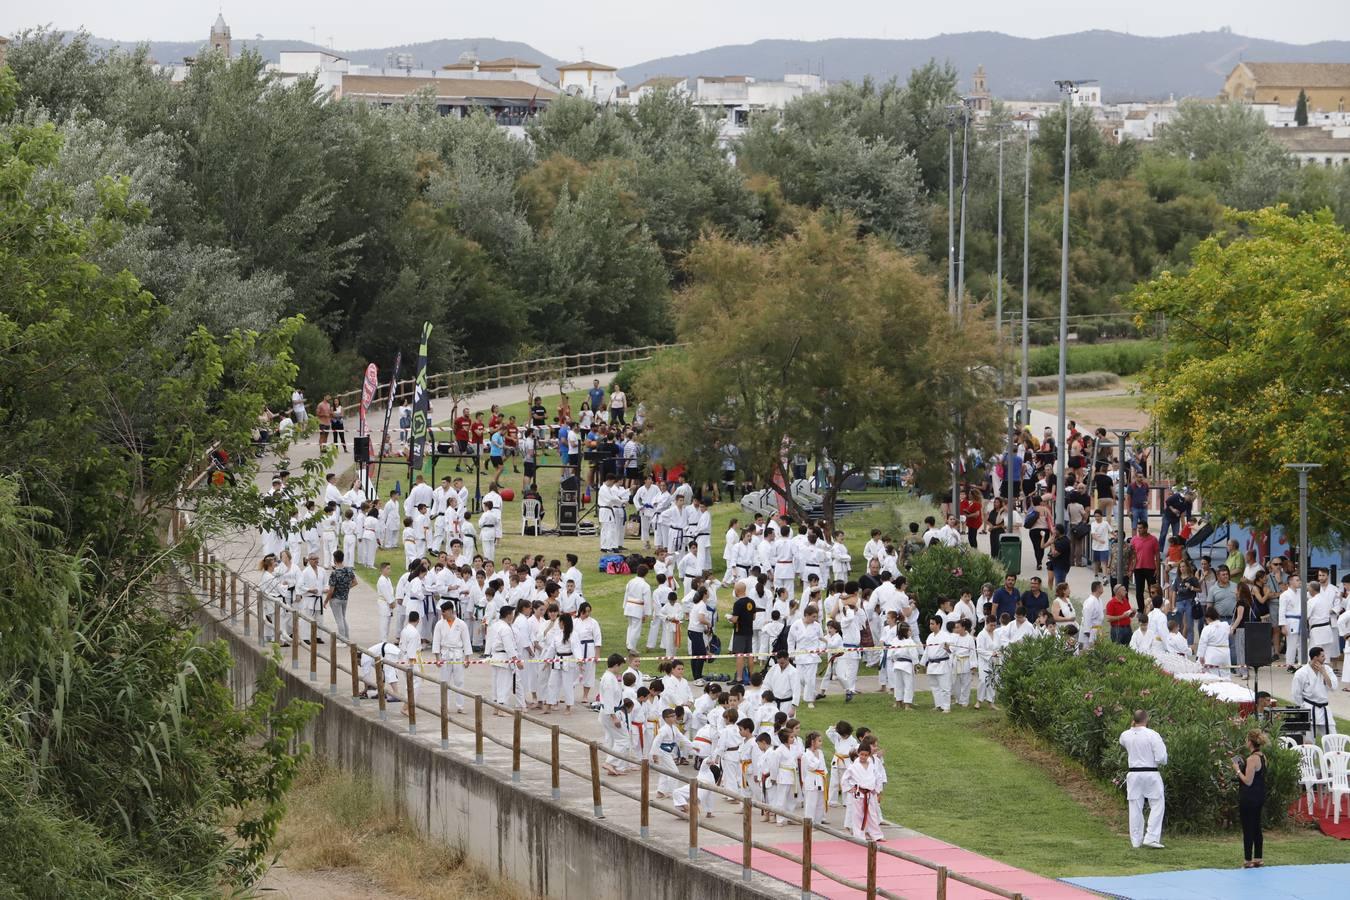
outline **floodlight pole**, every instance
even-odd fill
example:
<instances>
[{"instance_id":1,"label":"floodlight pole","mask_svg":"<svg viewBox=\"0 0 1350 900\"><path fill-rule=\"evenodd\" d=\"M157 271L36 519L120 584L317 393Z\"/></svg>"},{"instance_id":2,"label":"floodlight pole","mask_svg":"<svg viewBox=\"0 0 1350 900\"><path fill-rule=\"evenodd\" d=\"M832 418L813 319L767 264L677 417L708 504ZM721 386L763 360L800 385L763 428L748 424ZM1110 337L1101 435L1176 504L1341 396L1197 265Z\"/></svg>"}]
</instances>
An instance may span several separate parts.
<instances>
[{"instance_id":1,"label":"floodlight pole","mask_svg":"<svg viewBox=\"0 0 1350 900\"><path fill-rule=\"evenodd\" d=\"M1311 469L1319 468L1321 464L1309 463L1290 463L1284 467L1298 471L1299 483L1299 546L1300 594L1300 646L1303 662L1308 662L1308 646L1309 636L1307 603L1308 563L1307 512L1308 474Z\"/></svg>"},{"instance_id":2,"label":"floodlight pole","mask_svg":"<svg viewBox=\"0 0 1350 900\"><path fill-rule=\"evenodd\" d=\"M956 317L956 267L955 207L954 152L954 134L956 123L956 107L949 104L946 108L948 114L947 125L949 138L948 147L948 255L947 259L948 279L947 278L949 314Z\"/></svg>"},{"instance_id":3,"label":"floodlight pole","mask_svg":"<svg viewBox=\"0 0 1350 900\"><path fill-rule=\"evenodd\" d=\"M1019 420L1024 427L1029 424L1029 386L1028 382L1029 354L1029 210L1031 163L1031 147L1030 143L1031 125L1029 120L1026 124L1025 135L1024 208L1022 286L1021 357L1021 410Z\"/></svg>"},{"instance_id":4,"label":"floodlight pole","mask_svg":"<svg viewBox=\"0 0 1350 900\"><path fill-rule=\"evenodd\" d=\"M1012 514L1013 506L1013 468L1012 463L1014 447L1014 437L1015 429L1014 418L1019 401L1014 398L1000 400L1007 412L1007 422L1008 430L1006 440L1005 475L1006 498L1005 517L1005 532L1010 533L1016 529L1015 520ZM997 556L997 548L991 548L991 555Z\"/></svg>"},{"instance_id":5,"label":"floodlight pole","mask_svg":"<svg viewBox=\"0 0 1350 900\"><path fill-rule=\"evenodd\" d=\"M1065 95L1065 133L1061 265L1058 377L1058 414L1056 492L1056 523L1062 524L1065 518L1067 467L1067 420L1066 397L1068 320L1069 214L1070 190L1072 101L1080 82L1061 80L1056 82L1061 93Z\"/></svg>"},{"instance_id":6,"label":"floodlight pole","mask_svg":"<svg viewBox=\"0 0 1350 900\"><path fill-rule=\"evenodd\" d=\"M1004 150L1003 129L1001 125L997 128L998 138L997 217L996 256L996 343L1000 356L998 374L998 384L1001 390L1005 381L1007 357L1003 356L1005 350L1002 344L1003 304L1003 187L1003 168Z\"/></svg>"},{"instance_id":7,"label":"floodlight pole","mask_svg":"<svg viewBox=\"0 0 1350 900\"><path fill-rule=\"evenodd\" d=\"M969 98L962 98L962 123L963 136L961 182L961 193L959 241L957 256L957 283L956 316L958 324L962 321L964 304L965 246L967 211L968 183L968 157L970 114L970 105L973 101Z\"/></svg>"},{"instance_id":8,"label":"floodlight pole","mask_svg":"<svg viewBox=\"0 0 1350 900\"><path fill-rule=\"evenodd\" d=\"M1127 437L1139 430L1132 428L1114 428L1109 430L1118 437L1118 485L1115 505L1116 515L1117 549L1117 584L1126 584L1125 559L1124 504L1123 497L1125 485L1123 461L1125 457Z\"/></svg>"}]
</instances>

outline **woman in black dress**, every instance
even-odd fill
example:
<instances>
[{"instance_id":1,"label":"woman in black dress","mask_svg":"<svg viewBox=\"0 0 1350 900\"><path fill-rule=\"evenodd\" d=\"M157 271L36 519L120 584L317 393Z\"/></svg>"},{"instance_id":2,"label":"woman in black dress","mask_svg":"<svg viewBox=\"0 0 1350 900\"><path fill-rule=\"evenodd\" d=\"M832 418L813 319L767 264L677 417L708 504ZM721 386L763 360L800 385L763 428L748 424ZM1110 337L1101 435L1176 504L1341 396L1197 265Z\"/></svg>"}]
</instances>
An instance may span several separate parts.
<instances>
[{"instance_id":1,"label":"woman in black dress","mask_svg":"<svg viewBox=\"0 0 1350 900\"><path fill-rule=\"evenodd\" d=\"M1254 729L1248 732L1246 743L1247 756L1245 760L1239 757L1234 757L1233 766L1239 778L1239 812L1243 833L1244 855L1244 868L1256 868L1264 866L1262 824L1263 807L1266 797L1266 759L1261 750L1267 739L1262 731Z\"/></svg>"}]
</instances>

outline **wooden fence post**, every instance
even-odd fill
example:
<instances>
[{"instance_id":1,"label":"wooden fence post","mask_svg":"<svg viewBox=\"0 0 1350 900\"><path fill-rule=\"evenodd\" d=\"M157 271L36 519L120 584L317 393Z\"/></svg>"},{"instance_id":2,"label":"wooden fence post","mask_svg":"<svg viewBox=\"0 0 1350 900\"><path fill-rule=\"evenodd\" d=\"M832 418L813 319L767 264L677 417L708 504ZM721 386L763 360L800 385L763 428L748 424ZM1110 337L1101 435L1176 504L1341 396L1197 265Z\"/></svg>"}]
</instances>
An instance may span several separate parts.
<instances>
[{"instance_id":1,"label":"wooden fence post","mask_svg":"<svg viewBox=\"0 0 1350 900\"><path fill-rule=\"evenodd\" d=\"M947 894L948 868L945 866L937 866L937 881L936 896L937 900L946 900ZM873 867L869 865L869 874Z\"/></svg>"},{"instance_id":2,"label":"wooden fence post","mask_svg":"<svg viewBox=\"0 0 1350 900\"><path fill-rule=\"evenodd\" d=\"M876 868L877 856L877 844L875 840L869 840L867 846L867 861L866 888L867 900L876 900L877 894L877 872ZM942 900L945 894L943 873L945 869L939 868L939 883L938 898Z\"/></svg>"},{"instance_id":3,"label":"wooden fence post","mask_svg":"<svg viewBox=\"0 0 1350 900\"><path fill-rule=\"evenodd\" d=\"M512 770L512 781L518 783L521 779L520 769L521 753L522 711L518 709L513 712Z\"/></svg>"},{"instance_id":4,"label":"wooden fence post","mask_svg":"<svg viewBox=\"0 0 1350 900\"><path fill-rule=\"evenodd\" d=\"M243 632L246 637L251 631L251 614L252 610L249 601L249 586L246 581L242 587L241 596L241 603L243 610Z\"/></svg>"},{"instance_id":5,"label":"wooden fence post","mask_svg":"<svg viewBox=\"0 0 1350 900\"><path fill-rule=\"evenodd\" d=\"M699 797L697 776L690 778L689 783L690 787L688 811L689 821L689 842L688 855L690 860L696 860L698 853L698 821L700 813L699 806Z\"/></svg>"},{"instance_id":6,"label":"wooden fence post","mask_svg":"<svg viewBox=\"0 0 1350 900\"><path fill-rule=\"evenodd\" d=\"M440 685L440 715L441 737L441 746L443 750L449 750L449 715L448 711L449 695L449 689L448 684L442 681Z\"/></svg>"},{"instance_id":7,"label":"wooden fence post","mask_svg":"<svg viewBox=\"0 0 1350 900\"><path fill-rule=\"evenodd\" d=\"M301 642L299 630L299 614L297 609L292 608L291 613L291 638L292 660L292 670L299 670L299 650Z\"/></svg>"},{"instance_id":8,"label":"wooden fence post","mask_svg":"<svg viewBox=\"0 0 1350 900\"><path fill-rule=\"evenodd\" d=\"M208 557L206 564L205 562L207 576L206 583L207 591L205 601L205 605L209 605L214 602L215 592L216 572Z\"/></svg>"},{"instance_id":9,"label":"wooden fence post","mask_svg":"<svg viewBox=\"0 0 1350 900\"><path fill-rule=\"evenodd\" d=\"M261 591L254 591L254 600L256 604L257 634L257 639L259 646L265 646L266 638L265 597ZM273 618L274 626L274 632L278 630L279 622L274 614ZM275 634L273 638L279 642L279 638Z\"/></svg>"},{"instance_id":10,"label":"wooden fence post","mask_svg":"<svg viewBox=\"0 0 1350 900\"><path fill-rule=\"evenodd\" d=\"M375 660L375 671L378 700L379 716L381 720L386 719L387 713L387 707L386 686L384 670L384 661L382 656Z\"/></svg>"},{"instance_id":11,"label":"wooden fence post","mask_svg":"<svg viewBox=\"0 0 1350 900\"><path fill-rule=\"evenodd\" d=\"M330 667L329 692L332 696L337 694L337 685L339 668L338 661L338 649L339 649L337 632L330 629L329 634L330 643L329 652Z\"/></svg>"},{"instance_id":12,"label":"wooden fence post","mask_svg":"<svg viewBox=\"0 0 1350 900\"><path fill-rule=\"evenodd\" d=\"M230 574L230 596L229 601L231 618L232 620L238 615L238 576L233 570Z\"/></svg>"},{"instance_id":13,"label":"wooden fence post","mask_svg":"<svg viewBox=\"0 0 1350 900\"><path fill-rule=\"evenodd\" d=\"M753 807L751 802L748 798L743 800L743 827L742 842L743 846L742 867L742 879L749 882L752 878L753 824Z\"/></svg>"},{"instance_id":14,"label":"wooden fence post","mask_svg":"<svg viewBox=\"0 0 1350 900\"><path fill-rule=\"evenodd\" d=\"M560 727L554 724L551 729L551 776L552 798L558 802L561 798L561 787L560 778L561 774L560 761Z\"/></svg>"},{"instance_id":15,"label":"wooden fence post","mask_svg":"<svg viewBox=\"0 0 1350 900\"><path fill-rule=\"evenodd\" d=\"M363 697L364 693L360 680L359 672L360 662L360 652L356 644L349 644L351 676L352 680L352 695L354 704L358 704Z\"/></svg>"},{"instance_id":16,"label":"wooden fence post","mask_svg":"<svg viewBox=\"0 0 1350 900\"><path fill-rule=\"evenodd\" d=\"M604 817L601 793L599 754L597 742L592 741L589 745L589 750L594 813L595 817L600 818Z\"/></svg>"},{"instance_id":17,"label":"wooden fence post","mask_svg":"<svg viewBox=\"0 0 1350 900\"><path fill-rule=\"evenodd\" d=\"M416 716L415 685L415 677L410 667L406 674L406 695L404 700L405 708L408 719L408 731L411 735L416 733Z\"/></svg>"},{"instance_id":18,"label":"wooden fence post","mask_svg":"<svg viewBox=\"0 0 1350 900\"><path fill-rule=\"evenodd\" d=\"M640 778L640 838L649 838L650 798L650 767L649 760L644 758L641 763Z\"/></svg>"},{"instance_id":19,"label":"wooden fence post","mask_svg":"<svg viewBox=\"0 0 1350 900\"><path fill-rule=\"evenodd\" d=\"M483 700L481 695L475 695L474 704L475 728L475 764L480 765L484 764L484 742L483 719Z\"/></svg>"},{"instance_id":20,"label":"wooden fence post","mask_svg":"<svg viewBox=\"0 0 1350 900\"><path fill-rule=\"evenodd\" d=\"M309 670L309 681L317 681L317 670L319 629L316 623L310 622Z\"/></svg>"},{"instance_id":21,"label":"wooden fence post","mask_svg":"<svg viewBox=\"0 0 1350 900\"><path fill-rule=\"evenodd\" d=\"M808 900L811 896L813 826L811 819L804 819L803 824L801 889L802 900Z\"/></svg>"}]
</instances>

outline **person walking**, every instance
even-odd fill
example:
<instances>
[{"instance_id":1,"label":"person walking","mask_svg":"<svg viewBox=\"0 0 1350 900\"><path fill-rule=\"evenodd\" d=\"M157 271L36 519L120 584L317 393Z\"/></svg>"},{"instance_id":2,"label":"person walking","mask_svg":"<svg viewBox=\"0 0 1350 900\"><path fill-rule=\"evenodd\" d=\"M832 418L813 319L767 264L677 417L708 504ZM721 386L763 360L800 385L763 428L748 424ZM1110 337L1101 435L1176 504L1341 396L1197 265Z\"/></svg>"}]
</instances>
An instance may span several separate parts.
<instances>
[{"instance_id":1,"label":"person walking","mask_svg":"<svg viewBox=\"0 0 1350 900\"><path fill-rule=\"evenodd\" d=\"M1126 751L1128 766L1125 782L1129 812L1129 827L1131 843L1134 848L1164 849L1161 838L1165 809L1165 790L1159 768L1168 762L1166 746L1159 734L1148 726L1149 718L1147 711L1141 709L1134 712L1131 727L1120 734L1119 743ZM1145 802L1150 807L1146 828L1144 816Z\"/></svg>"},{"instance_id":2,"label":"person walking","mask_svg":"<svg viewBox=\"0 0 1350 900\"><path fill-rule=\"evenodd\" d=\"M332 408L331 397L325 394L316 408L316 417L319 423L319 445L321 449L325 447L330 435L332 416Z\"/></svg>"},{"instance_id":3,"label":"person walking","mask_svg":"<svg viewBox=\"0 0 1350 900\"><path fill-rule=\"evenodd\" d=\"M1246 736L1246 759L1236 755L1231 762L1239 779L1238 792L1240 818L1243 834L1244 861L1243 868L1258 868L1263 866L1263 843L1262 822L1263 810L1266 797L1266 759L1262 749L1268 738L1260 729L1251 729Z\"/></svg>"}]
</instances>

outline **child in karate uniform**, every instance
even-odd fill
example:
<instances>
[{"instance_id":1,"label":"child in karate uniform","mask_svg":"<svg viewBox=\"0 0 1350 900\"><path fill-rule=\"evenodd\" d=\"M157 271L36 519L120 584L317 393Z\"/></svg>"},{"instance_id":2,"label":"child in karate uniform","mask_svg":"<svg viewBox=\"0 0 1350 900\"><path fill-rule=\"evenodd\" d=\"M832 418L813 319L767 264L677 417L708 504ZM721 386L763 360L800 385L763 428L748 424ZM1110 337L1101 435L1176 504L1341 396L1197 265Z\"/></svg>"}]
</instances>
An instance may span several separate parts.
<instances>
[{"instance_id":1,"label":"child in karate uniform","mask_svg":"<svg viewBox=\"0 0 1350 900\"><path fill-rule=\"evenodd\" d=\"M812 731L806 736L804 749L801 760L802 770L803 817L814 822L824 822L827 805L826 796L827 772L820 733Z\"/></svg>"},{"instance_id":2,"label":"child in karate uniform","mask_svg":"<svg viewBox=\"0 0 1350 900\"><path fill-rule=\"evenodd\" d=\"M676 769L676 759L682 753L692 754L693 750L688 739L678 728L676 710L672 708L666 708L662 713L662 723L655 737L653 751L653 763L672 770ZM656 797L663 798L671 796L677 788L679 782L673 775L661 774L658 782Z\"/></svg>"},{"instance_id":3,"label":"child in karate uniform","mask_svg":"<svg viewBox=\"0 0 1350 900\"><path fill-rule=\"evenodd\" d=\"M985 619L984 628L976 639L977 679L977 697L975 708L980 709L982 703L986 702L995 709L996 693L995 672L1001 647L996 631L995 620L991 616Z\"/></svg>"},{"instance_id":4,"label":"child in karate uniform","mask_svg":"<svg viewBox=\"0 0 1350 900\"><path fill-rule=\"evenodd\" d=\"M753 758L753 793L756 799L767 805L771 803L770 794L772 775L777 765L776 752L769 734L761 732L756 735L754 743L755 747ZM769 821L771 817L768 810L762 810L761 821Z\"/></svg>"},{"instance_id":5,"label":"child in karate uniform","mask_svg":"<svg viewBox=\"0 0 1350 900\"><path fill-rule=\"evenodd\" d=\"M721 785L722 772L719 766L711 764L700 767L696 781L702 785ZM683 783L673 791L673 804L677 810L684 812L688 810L690 789L687 784ZM700 790L699 801L700 806L705 812L706 817L714 817L713 805L710 801L713 795Z\"/></svg>"},{"instance_id":6,"label":"child in karate uniform","mask_svg":"<svg viewBox=\"0 0 1350 900\"><path fill-rule=\"evenodd\" d=\"M884 782L881 768L872 755L875 744L864 740L855 751L855 758L846 770L846 787L849 798L846 824L854 837L866 840L880 840L885 838L880 826L881 818L879 799Z\"/></svg>"},{"instance_id":7,"label":"child in karate uniform","mask_svg":"<svg viewBox=\"0 0 1350 900\"><path fill-rule=\"evenodd\" d=\"M954 670L954 680L955 702L962 707L969 707L972 673L977 664L977 652L976 643L968 628L966 619L962 618L953 622L954 633L950 645Z\"/></svg>"},{"instance_id":8,"label":"child in karate uniform","mask_svg":"<svg viewBox=\"0 0 1350 900\"><path fill-rule=\"evenodd\" d=\"M926 641L922 662L928 675L935 708L941 710L945 713L950 712L952 679L951 672L950 634L944 628L942 619L935 615L929 618L930 633Z\"/></svg>"},{"instance_id":9,"label":"child in karate uniform","mask_svg":"<svg viewBox=\"0 0 1350 900\"><path fill-rule=\"evenodd\" d=\"M682 648L682 623L684 616L684 611L679 601L677 593L669 590L665 595L665 603L660 607L657 618L661 621L661 644L664 655L669 656L676 656Z\"/></svg>"},{"instance_id":10,"label":"child in karate uniform","mask_svg":"<svg viewBox=\"0 0 1350 900\"><path fill-rule=\"evenodd\" d=\"M888 649L888 658L892 671L894 707L908 710L913 708L915 681L915 666L921 660L922 649L911 633L908 623L899 623L896 627L896 639L893 648Z\"/></svg>"},{"instance_id":11,"label":"child in karate uniform","mask_svg":"<svg viewBox=\"0 0 1350 900\"><path fill-rule=\"evenodd\" d=\"M843 796L841 787L845 770L851 761L851 755L858 745L858 741L854 734L853 726L849 722L842 720L826 730L826 734L833 746L833 754L830 766L831 776L829 780L828 799L838 805L842 804Z\"/></svg>"}]
</instances>

